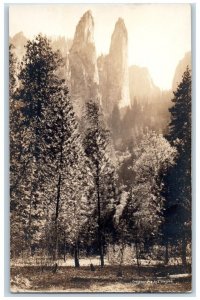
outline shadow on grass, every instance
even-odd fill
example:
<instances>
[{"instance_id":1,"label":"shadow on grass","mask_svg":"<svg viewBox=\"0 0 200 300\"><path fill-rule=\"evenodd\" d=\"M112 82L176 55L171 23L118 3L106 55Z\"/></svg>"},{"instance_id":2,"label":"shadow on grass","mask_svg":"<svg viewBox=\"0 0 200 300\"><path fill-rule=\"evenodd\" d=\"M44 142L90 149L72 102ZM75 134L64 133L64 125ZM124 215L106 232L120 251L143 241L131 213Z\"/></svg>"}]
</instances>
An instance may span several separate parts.
<instances>
[{"instance_id":1,"label":"shadow on grass","mask_svg":"<svg viewBox=\"0 0 200 300\"><path fill-rule=\"evenodd\" d=\"M91 271L89 267L85 266L77 269L76 268L65 266L59 267L57 272L53 273L51 268L46 267L44 268L36 266L26 267L11 267L11 278L14 283L17 275L27 279L30 283L30 291L36 291L67 290L90 290L95 286L101 288L112 286L114 293L115 291L115 286L128 286L137 287L137 291L148 293L161 290L168 285L170 291L176 291L177 288L182 291L190 289L191 281L191 277L184 278L174 278L169 280L169 276L172 275L187 273L191 273L191 267L188 265L186 269L179 266L140 266L140 275L138 275L138 270L137 266L124 266L120 268L119 266L105 266L104 268L96 267L95 271ZM150 286L146 283L150 281L154 282ZM155 283L162 278L163 282ZM23 289L23 286L18 285L19 289Z\"/></svg>"}]
</instances>

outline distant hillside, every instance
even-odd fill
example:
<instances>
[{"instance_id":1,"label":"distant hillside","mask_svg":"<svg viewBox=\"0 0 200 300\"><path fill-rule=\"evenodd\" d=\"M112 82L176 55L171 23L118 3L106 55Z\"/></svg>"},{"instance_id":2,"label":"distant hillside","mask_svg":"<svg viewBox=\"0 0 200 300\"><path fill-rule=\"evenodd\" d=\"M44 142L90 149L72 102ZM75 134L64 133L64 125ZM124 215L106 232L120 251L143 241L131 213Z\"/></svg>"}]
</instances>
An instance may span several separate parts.
<instances>
[{"instance_id":1,"label":"distant hillside","mask_svg":"<svg viewBox=\"0 0 200 300\"><path fill-rule=\"evenodd\" d=\"M134 65L130 67L129 68L129 86L131 102L133 103L136 98L140 103L143 102L154 102L160 98L161 94L160 90L154 83L147 68L141 67Z\"/></svg>"},{"instance_id":2,"label":"distant hillside","mask_svg":"<svg viewBox=\"0 0 200 300\"><path fill-rule=\"evenodd\" d=\"M16 56L19 59L17 60L21 60L25 53L25 47L24 47L26 44L28 39L24 36L23 32L20 32L16 34L11 38L10 39L10 43L13 44L14 48L14 52Z\"/></svg>"}]
</instances>

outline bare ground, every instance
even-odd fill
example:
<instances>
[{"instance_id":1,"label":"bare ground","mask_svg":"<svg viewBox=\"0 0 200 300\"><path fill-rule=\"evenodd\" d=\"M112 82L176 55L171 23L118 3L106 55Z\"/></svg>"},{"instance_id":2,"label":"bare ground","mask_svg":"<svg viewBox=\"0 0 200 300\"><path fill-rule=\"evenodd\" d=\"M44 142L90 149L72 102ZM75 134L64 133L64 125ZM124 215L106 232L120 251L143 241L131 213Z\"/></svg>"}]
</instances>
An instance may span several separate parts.
<instances>
[{"instance_id":1,"label":"bare ground","mask_svg":"<svg viewBox=\"0 0 200 300\"><path fill-rule=\"evenodd\" d=\"M64 267L64 266L59 267L57 271L53 273L52 267L45 267L42 272L42 268L38 266L22 267L16 266L18 267L11 267L11 291L14 292L75 292L79 293L86 292L118 292L145 293L164 292L168 293L173 292L191 292L191 280L190 267L188 270L184 270L179 266L141 266L139 275L137 266L123 266L120 271L119 266L106 266L102 269L99 267L95 267L95 271L91 271L89 266L84 266L78 269L68 266Z\"/></svg>"}]
</instances>

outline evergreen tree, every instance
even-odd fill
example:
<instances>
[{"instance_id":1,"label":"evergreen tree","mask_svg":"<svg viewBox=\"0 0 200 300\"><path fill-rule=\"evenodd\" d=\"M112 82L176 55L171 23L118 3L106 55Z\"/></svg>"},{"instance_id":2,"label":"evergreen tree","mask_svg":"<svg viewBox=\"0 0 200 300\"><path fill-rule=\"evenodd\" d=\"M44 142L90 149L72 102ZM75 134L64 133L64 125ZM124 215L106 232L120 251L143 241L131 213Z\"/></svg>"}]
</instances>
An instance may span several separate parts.
<instances>
[{"instance_id":1,"label":"evergreen tree","mask_svg":"<svg viewBox=\"0 0 200 300\"><path fill-rule=\"evenodd\" d=\"M18 221L13 223L17 229L21 228L20 242L25 241L24 249L33 254L36 249L40 247L48 254L52 255L54 259L58 259L59 245L62 241L61 234L65 237L65 242L74 248L75 266L79 267L78 252L80 232L92 210L88 203L88 196L91 183L90 172L83 147L78 125L64 80L58 78L59 70L63 62L59 53L52 50L49 42L46 38L39 35L36 39L27 43L25 56L22 62L19 75L20 84L14 95L15 101L18 105L17 114L13 113L13 117L20 116L17 138L11 131L11 143L14 148L15 138L20 145L18 158L12 159L11 165L14 170L19 163L18 183L12 176L11 184L17 186L19 191L15 198L19 201L16 213ZM12 188L15 194L18 189Z\"/></svg>"},{"instance_id":2,"label":"evergreen tree","mask_svg":"<svg viewBox=\"0 0 200 300\"><path fill-rule=\"evenodd\" d=\"M169 131L167 135L167 138L171 144L177 148L178 155L176 160L176 164L171 168L165 178L165 191L164 195L167 199L166 206L166 212L165 217L166 221L164 230L166 244L169 241L174 242L180 239L182 240L182 262L184 266L186 263L186 250L187 240L190 240L191 236L191 72L188 67L187 68L183 75L182 80L174 94L172 101L174 104L169 110L171 114L171 120L169 126ZM168 260L166 256L166 262Z\"/></svg>"},{"instance_id":3,"label":"evergreen tree","mask_svg":"<svg viewBox=\"0 0 200 300\"><path fill-rule=\"evenodd\" d=\"M75 267L79 267L78 252L78 248L80 237L80 231L87 221L88 217L92 212L88 202L88 196L91 183L90 172L82 145L82 141L80 136L78 123L77 123L67 88L63 85L59 92L55 94L48 111L46 118L47 129L46 140L49 146L49 150L46 155L46 159L50 165L50 169L52 173L51 179L52 183L47 182L46 193L47 191L51 201L49 204L52 212L49 220L54 223L53 229L54 239L54 259L58 259L58 245L61 240L61 233L62 231L65 238L64 242L74 248Z\"/></svg>"},{"instance_id":4,"label":"evergreen tree","mask_svg":"<svg viewBox=\"0 0 200 300\"><path fill-rule=\"evenodd\" d=\"M22 241L24 240L20 236L22 232L20 228L16 225L20 223L19 216L17 212L18 207L19 203L18 199L20 198L20 191L18 187L18 182L20 181L20 177L21 167L19 157L20 159L21 145L21 137L19 128L20 126L20 113L19 109L20 105L14 98L14 94L17 86L17 77L16 70L17 60L13 52L14 47L11 43L9 46L9 103L10 113L9 117L10 125L10 227L11 257L18 255L20 251L23 246Z\"/></svg>"},{"instance_id":5,"label":"evergreen tree","mask_svg":"<svg viewBox=\"0 0 200 300\"><path fill-rule=\"evenodd\" d=\"M103 120L103 116L99 106L95 101L89 101L86 105L86 117L87 123L85 132L85 136L83 142L85 150L86 155L90 160L90 165L91 171L93 175L94 180L95 204L95 212L97 228L98 245L100 257L101 267L105 266L104 265L104 258L105 250L106 236L112 229L112 221L115 209L117 199L116 179L114 161L114 156L112 147L110 139L110 133L106 128Z\"/></svg>"},{"instance_id":6,"label":"evergreen tree","mask_svg":"<svg viewBox=\"0 0 200 300\"><path fill-rule=\"evenodd\" d=\"M44 181L44 174L43 174L45 151L46 144L44 139L46 127L45 127L46 109L50 102L51 97L56 93L61 82L56 75L56 72L62 63L62 61L58 52L53 52L50 46L48 39L39 35L32 41L28 41L26 47L26 53L22 61L18 77L19 83L14 96L16 103L20 106L17 113L20 114L19 128L20 136L20 152L17 161L12 164L12 168L18 163L22 166L18 175L20 178L17 183L21 196L18 196L19 202L18 212L23 229L23 239L26 243L26 247L32 253L38 242L41 225L44 220L43 203L41 195L44 195L42 186Z\"/></svg>"}]
</instances>

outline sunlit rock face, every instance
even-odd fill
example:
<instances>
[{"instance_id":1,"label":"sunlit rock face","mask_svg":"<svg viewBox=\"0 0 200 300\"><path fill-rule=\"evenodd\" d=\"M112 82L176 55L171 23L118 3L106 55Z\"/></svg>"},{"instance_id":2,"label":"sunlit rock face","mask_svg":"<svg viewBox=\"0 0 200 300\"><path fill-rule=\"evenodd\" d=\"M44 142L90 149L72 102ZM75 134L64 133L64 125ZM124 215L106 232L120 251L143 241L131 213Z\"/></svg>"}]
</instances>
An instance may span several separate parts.
<instances>
[{"instance_id":1,"label":"sunlit rock face","mask_svg":"<svg viewBox=\"0 0 200 300\"><path fill-rule=\"evenodd\" d=\"M129 85L131 102L133 103L136 100L141 103L146 103L158 101L160 100L161 92L160 90L154 83L147 68L141 67L135 65L130 67L129 68Z\"/></svg>"},{"instance_id":2,"label":"sunlit rock face","mask_svg":"<svg viewBox=\"0 0 200 300\"><path fill-rule=\"evenodd\" d=\"M110 81L110 88L109 99L112 99L113 93L119 103L119 108L130 104L129 93L128 65L128 37L127 30L124 23L123 19L119 18L116 24L114 31L112 35L110 48L109 55L109 65L108 72Z\"/></svg>"},{"instance_id":3,"label":"sunlit rock face","mask_svg":"<svg viewBox=\"0 0 200 300\"><path fill-rule=\"evenodd\" d=\"M119 18L115 26L115 28L111 38L111 41L109 53L107 56L100 56L98 59L98 64L100 83L100 91L103 108L107 115L112 112L114 106L117 105L121 108L125 106L130 105L129 88L128 59L128 37L127 30L124 23L123 19Z\"/></svg>"},{"instance_id":4,"label":"sunlit rock face","mask_svg":"<svg viewBox=\"0 0 200 300\"><path fill-rule=\"evenodd\" d=\"M175 73L172 84L172 88L174 92L177 88L179 84L182 80L182 78L183 74L187 67L188 66L191 70L191 52L187 52L183 58L183 59L180 60L176 68Z\"/></svg>"},{"instance_id":5,"label":"sunlit rock face","mask_svg":"<svg viewBox=\"0 0 200 300\"><path fill-rule=\"evenodd\" d=\"M96 51L94 41L94 23L91 11L87 11L82 17L77 25L75 34L72 46L69 53L69 60L70 82L70 92L75 111L78 117L82 115L85 104L88 100L92 99L96 100L98 97L98 89L99 79L97 65Z\"/></svg>"},{"instance_id":6,"label":"sunlit rock face","mask_svg":"<svg viewBox=\"0 0 200 300\"><path fill-rule=\"evenodd\" d=\"M110 84L108 78L108 55L102 55L98 58L97 62L99 75L99 89L101 100L101 102L104 112L105 115L108 115L112 110L110 103L108 100L108 96Z\"/></svg>"}]
</instances>

